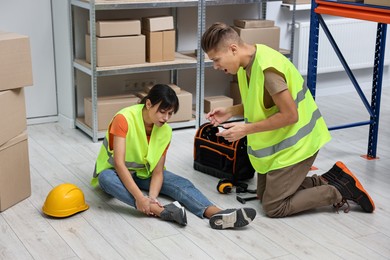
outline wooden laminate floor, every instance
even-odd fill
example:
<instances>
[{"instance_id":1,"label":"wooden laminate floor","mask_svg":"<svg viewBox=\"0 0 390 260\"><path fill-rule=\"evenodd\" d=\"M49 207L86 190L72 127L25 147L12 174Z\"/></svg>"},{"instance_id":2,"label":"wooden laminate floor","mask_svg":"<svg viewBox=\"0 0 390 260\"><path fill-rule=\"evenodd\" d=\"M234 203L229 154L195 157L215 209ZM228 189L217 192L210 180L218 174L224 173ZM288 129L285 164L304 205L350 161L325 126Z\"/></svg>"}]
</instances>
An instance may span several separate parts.
<instances>
[{"instance_id":1,"label":"wooden laminate floor","mask_svg":"<svg viewBox=\"0 0 390 260\"><path fill-rule=\"evenodd\" d=\"M320 174L328 170L337 160L341 160L357 175L376 203L376 211L372 214L363 213L354 203L349 214L340 211L337 215L331 207L321 208L286 218L272 219L265 216L258 201L250 201L246 205L257 209L257 218L248 226L240 230L229 230L217 231L210 228L207 219L200 219L188 212L188 225L184 227L144 216L126 205L105 195L99 188L95 189L89 185L96 157L101 143L92 143L90 138L77 129L65 129L55 123L28 126L29 152L31 168L32 196L0 214L0 259L196 259L390 259L390 113L390 89L384 89L382 97L381 117L378 147L379 160L365 160L359 156L366 153L368 132L368 126L332 131L333 139L320 152L315 164L319 169L311 173ZM221 195L216 190L217 179L193 170L193 140L195 129L174 130L166 165L168 169L192 180L198 188L220 207L227 208L244 206L235 199L235 194ZM43 215L41 208L49 191L56 185L67 182L75 184L82 189L90 208L86 211L65 219L53 219ZM355 95L327 96L317 98L321 110L329 125L356 120L367 120L367 114ZM250 188L255 188L256 179L249 181ZM162 198L163 203L170 202L168 198Z\"/></svg>"}]
</instances>

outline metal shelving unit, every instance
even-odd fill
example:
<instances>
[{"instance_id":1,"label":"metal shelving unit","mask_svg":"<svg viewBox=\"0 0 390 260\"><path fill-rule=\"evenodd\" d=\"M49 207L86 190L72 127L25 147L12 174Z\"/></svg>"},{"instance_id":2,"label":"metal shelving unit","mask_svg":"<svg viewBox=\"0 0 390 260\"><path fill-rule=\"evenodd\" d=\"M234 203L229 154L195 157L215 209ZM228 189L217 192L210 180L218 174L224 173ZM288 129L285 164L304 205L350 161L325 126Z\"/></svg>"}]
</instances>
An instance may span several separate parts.
<instances>
[{"instance_id":1,"label":"metal shelving unit","mask_svg":"<svg viewBox=\"0 0 390 260\"><path fill-rule=\"evenodd\" d=\"M307 79L308 87L315 98L317 75L318 46L319 36L319 30L320 26L324 31L327 38L329 40L361 100L367 109L370 119L366 121L347 124L331 127L328 129L334 130L365 125L369 125L369 132L367 153L364 157L368 159L375 159L376 155L378 135L379 119L381 93L386 41L387 24L390 24L390 7L384 7L369 5L360 3L337 2L322 0L312 0L309 46L308 69L308 77ZM322 14L370 21L378 23L375 48L375 55L373 65L373 75L372 86L371 103L369 103L344 57L337 45L322 16Z\"/></svg>"},{"instance_id":2,"label":"metal shelving unit","mask_svg":"<svg viewBox=\"0 0 390 260\"><path fill-rule=\"evenodd\" d=\"M200 60L194 57L176 52L174 61L154 63L149 63L137 64L126 66L96 67L96 30L95 26L96 18L96 11L119 10L139 9L160 8L172 8L172 14L176 21L176 8L185 7L201 7L201 1L191 1L187 0L167 1L156 0L142 1L134 0L128 1L124 0L120 1L108 1L102 0L98 1L92 0L88 1L82 0L70 0L70 17L72 32L72 45L74 49L72 53L75 57L75 40L73 39L74 27L74 9L77 8L88 10L89 14L89 20L91 43L91 63L87 63L85 60L73 57L74 78L77 69L91 77L92 118L92 127L87 126L82 118L77 118L77 95L75 95L76 112L75 119L75 126L83 131L90 136L95 143L99 139L104 138L105 131L98 131L97 104L98 90L97 77L110 76L138 73L162 71L170 71L171 82L177 83L177 71L184 69L197 69L199 72L200 64ZM170 123L172 128L197 127L198 122L197 117L199 113L199 108L196 104L195 119L191 121ZM199 76L197 76L196 91L196 100L199 100L199 93L200 85L198 80ZM198 20L198 32L200 35L200 25ZM73 85L77 88L74 80ZM76 88L75 93L78 93Z\"/></svg>"},{"instance_id":3,"label":"metal shelving unit","mask_svg":"<svg viewBox=\"0 0 390 260\"><path fill-rule=\"evenodd\" d=\"M206 11L208 6L236 5L239 4L257 4L258 12L258 19L267 19L267 3L277 1L279 0L203 0L204 3L200 7L200 11L201 13L198 19L202 20L201 21L201 34L202 36L206 29ZM200 90L199 109L200 107L199 121L198 125L204 124L204 87L205 85L204 80L205 68L212 67L213 65L212 61L204 58L204 54L203 50L199 47L200 53L200 77L199 81L201 86ZM295 21L295 10L296 2L291 6L293 6L292 25L292 29L290 47L290 52L285 54L287 56L292 60L293 56L294 41ZM242 119L238 118L231 121L241 120Z\"/></svg>"},{"instance_id":4,"label":"metal shelving unit","mask_svg":"<svg viewBox=\"0 0 390 260\"><path fill-rule=\"evenodd\" d=\"M151 0L147 1L143 0L70 0L70 18L72 31L73 61L73 71L74 69L73 85L75 88L75 104L76 108L75 119L75 126L90 136L95 143L104 136L106 131L98 131L97 105L98 89L97 78L101 77L149 72L164 71L170 71L171 83L177 83L178 70L189 69L196 69L195 119L187 122L180 122L170 123L173 129L188 127L198 127L202 123L204 102L204 71L205 67L211 67L213 63L209 60L205 60L203 51L201 48L201 37L205 30L206 10L208 6L215 6L245 4L258 4L259 18L266 19L266 12L267 2L276 1L278 0L202 0L198 1L182 0ZM97 11L122 10L138 9L161 8L172 8L172 14L176 21L176 9L182 7L197 7L198 15L197 27L198 41L197 43L198 53L197 57L176 52L175 60L170 62L150 63L137 64L126 66L96 67L96 31L95 24ZM74 12L77 8L87 10L89 15L89 19L91 46L91 63L88 63L83 59L76 57L74 33L75 26L74 21ZM86 125L83 118L78 118L77 99L77 87L75 81L76 71L82 72L89 76L91 80L92 120L92 128Z\"/></svg>"}]
</instances>

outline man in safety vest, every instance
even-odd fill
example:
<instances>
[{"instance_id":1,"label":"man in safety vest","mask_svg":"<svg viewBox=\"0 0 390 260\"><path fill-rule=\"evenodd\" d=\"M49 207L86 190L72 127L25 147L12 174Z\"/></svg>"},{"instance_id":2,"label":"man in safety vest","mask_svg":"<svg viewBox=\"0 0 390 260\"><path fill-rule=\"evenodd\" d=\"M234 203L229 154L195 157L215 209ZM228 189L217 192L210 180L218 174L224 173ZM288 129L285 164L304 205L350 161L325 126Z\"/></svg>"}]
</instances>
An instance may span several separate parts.
<instances>
[{"instance_id":1,"label":"man in safety vest","mask_svg":"<svg viewBox=\"0 0 390 260\"><path fill-rule=\"evenodd\" d=\"M304 84L304 80L296 68L284 55L273 49L261 44L251 45L244 42L233 28L223 23L214 23L204 34L202 38L202 48L213 62L214 69L221 70L228 74L237 75L242 104L226 108L217 108L209 112L205 117L216 126L222 123L227 130L217 134L230 141L234 141L246 136L248 141L248 155L253 166L258 173L257 194L267 216L272 217L283 217L307 210L323 206L333 205L338 208L347 203L346 213L349 209L348 199L359 204L364 211L373 212L375 206L373 201L358 180L342 162L338 162L326 173L321 176L316 175L307 176L320 148L329 141L331 137L325 122L310 92ZM243 116L246 123L223 123L233 116Z\"/></svg>"}]
</instances>

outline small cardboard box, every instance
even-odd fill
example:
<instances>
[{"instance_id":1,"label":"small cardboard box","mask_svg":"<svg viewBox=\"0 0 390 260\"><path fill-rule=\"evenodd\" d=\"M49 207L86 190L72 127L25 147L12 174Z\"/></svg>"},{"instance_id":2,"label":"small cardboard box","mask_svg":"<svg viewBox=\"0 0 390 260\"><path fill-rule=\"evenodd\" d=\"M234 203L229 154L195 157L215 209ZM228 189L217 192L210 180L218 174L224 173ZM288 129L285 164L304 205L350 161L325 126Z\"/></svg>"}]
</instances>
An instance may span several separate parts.
<instances>
[{"instance_id":1,"label":"small cardboard box","mask_svg":"<svg viewBox=\"0 0 390 260\"><path fill-rule=\"evenodd\" d=\"M141 21L139 20L111 20L107 21L97 21L96 24L96 36L101 37L125 36L140 35L141 33ZM88 34L90 34L90 21L88 21L87 26L88 30Z\"/></svg>"},{"instance_id":2,"label":"small cardboard box","mask_svg":"<svg viewBox=\"0 0 390 260\"><path fill-rule=\"evenodd\" d=\"M234 25L241 28L259 28L268 27L272 27L274 26L274 22L273 20L255 19L237 19L235 20L234 21Z\"/></svg>"},{"instance_id":3,"label":"small cardboard box","mask_svg":"<svg viewBox=\"0 0 390 260\"><path fill-rule=\"evenodd\" d=\"M263 44L268 46L278 51L279 51L280 37L280 28L276 26L271 27L259 28L245 28L247 29L236 27L237 26L233 27L238 33L242 39L244 41L249 44Z\"/></svg>"},{"instance_id":4,"label":"small cardboard box","mask_svg":"<svg viewBox=\"0 0 390 260\"><path fill-rule=\"evenodd\" d=\"M311 4L311 0L296 0L296 4ZM294 0L283 0L283 3L288 4L294 4Z\"/></svg>"},{"instance_id":5,"label":"small cardboard box","mask_svg":"<svg viewBox=\"0 0 390 260\"><path fill-rule=\"evenodd\" d=\"M31 187L30 172L27 136L27 132L23 132L7 142L0 147L0 211L3 211L10 207L27 198L31 195Z\"/></svg>"},{"instance_id":6,"label":"small cardboard box","mask_svg":"<svg viewBox=\"0 0 390 260\"><path fill-rule=\"evenodd\" d=\"M179 109L176 114L175 114L167 121L169 122L188 121L192 119L192 93L188 92L184 90L181 90L177 95L177 96L179 100Z\"/></svg>"},{"instance_id":7,"label":"small cardboard box","mask_svg":"<svg viewBox=\"0 0 390 260\"><path fill-rule=\"evenodd\" d=\"M231 81L230 84L230 96L233 100L233 105L241 104L242 102L239 88L238 84L239 83L235 81Z\"/></svg>"},{"instance_id":8,"label":"small cardboard box","mask_svg":"<svg viewBox=\"0 0 390 260\"><path fill-rule=\"evenodd\" d=\"M174 30L174 23L173 16L155 16L151 17L143 17L142 20L142 30L144 30L152 32L170 30Z\"/></svg>"},{"instance_id":9,"label":"small cardboard box","mask_svg":"<svg viewBox=\"0 0 390 260\"><path fill-rule=\"evenodd\" d=\"M146 61L151 62L171 61L175 59L175 30L165 31L152 32L144 30L142 32L146 37Z\"/></svg>"},{"instance_id":10,"label":"small cardboard box","mask_svg":"<svg viewBox=\"0 0 390 260\"><path fill-rule=\"evenodd\" d=\"M390 1L388 0L364 0L364 4L368 4L382 6L390 6Z\"/></svg>"},{"instance_id":11,"label":"small cardboard box","mask_svg":"<svg viewBox=\"0 0 390 260\"><path fill-rule=\"evenodd\" d=\"M106 130L113 117L117 112L123 108L139 103L139 98L134 95L117 95L119 96L114 96L98 97L97 104L97 108L98 130ZM85 123L90 127L92 127L92 100L89 96L84 99L84 105Z\"/></svg>"},{"instance_id":12,"label":"small cardboard box","mask_svg":"<svg viewBox=\"0 0 390 260\"><path fill-rule=\"evenodd\" d=\"M179 94L181 92L181 88L174 84L166 84L169 86L174 90L176 94ZM149 85L145 87L144 91L148 93L150 90L154 85Z\"/></svg>"},{"instance_id":13,"label":"small cardboard box","mask_svg":"<svg viewBox=\"0 0 390 260\"><path fill-rule=\"evenodd\" d=\"M233 105L233 99L229 97L225 96L210 96L204 98L204 112L207 113L218 107L229 107Z\"/></svg>"},{"instance_id":14,"label":"small cardboard box","mask_svg":"<svg viewBox=\"0 0 390 260\"><path fill-rule=\"evenodd\" d=\"M15 33L7 32L0 32L0 91L3 90L18 88L33 85L32 63L31 58L30 44L28 36L20 35Z\"/></svg>"},{"instance_id":15,"label":"small cardboard box","mask_svg":"<svg viewBox=\"0 0 390 260\"><path fill-rule=\"evenodd\" d=\"M18 88L20 89L15 89L3 91L0 91L0 146L25 131L27 127L26 124L26 108L25 103L24 88Z\"/></svg>"},{"instance_id":16,"label":"small cardboard box","mask_svg":"<svg viewBox=\"0 0 390 260\"><path fill-rule=\"evenodd\" d=\"M102 67L107 66L114 66L129 65L134 64L145 63L145 35L138 35L136 36L106 37L104 38L100 37L96 37L96 66ZM90 63L91 62L90 43L90 35L87 34L85 37L86 47L86 61Z\"/></svg>"}]
</instances>

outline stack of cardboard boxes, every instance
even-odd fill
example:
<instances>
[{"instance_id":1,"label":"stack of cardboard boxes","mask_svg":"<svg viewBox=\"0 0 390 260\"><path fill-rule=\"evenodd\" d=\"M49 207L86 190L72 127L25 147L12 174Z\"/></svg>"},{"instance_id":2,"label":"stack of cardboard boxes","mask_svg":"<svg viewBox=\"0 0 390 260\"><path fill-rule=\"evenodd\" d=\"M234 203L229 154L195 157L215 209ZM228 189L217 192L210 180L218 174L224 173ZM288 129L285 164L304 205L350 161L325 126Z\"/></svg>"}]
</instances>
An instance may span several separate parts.
<instances>
[{"instance_id":1,"label":"stack of cardboard boxes","mask_svg":"<svg viewBox=\"0 0 390 260\"><path fill-rule=\"evenodd\" d=\"M250 44L263 44L268 46L274 49L279 51L280 39L280 27L274 25L274 21L270 20L252 19L243 20L236 19L234 22L234 28L239 34L243 41Z\"/></svg>"},{"instance_id":2,"label":"stack of cardboard boxes","mask_svg":"<svg viewBox=\"0 0 390 260\"><path fill-rule=\"evenodd\" d=\"M116 66L136 64L145 62L145 36L141 34L141 24L139 20L114 20L110 21L96 21L96 66ZM91 48L90 35L86 34L85 38L86 46L86 58L87 62L91 63Z\"/></svg>"},{"instance_id":3,"label":"stack of cardboard boxes","mask_svg":"<svg viewBox=\"0 0 390 260\"><path fill-rule=\"evenodd\" d=\"M175 34L173 16L157 16L153 17L142 17L142 28L140 20L109 20L96 22L96 66L100 67L109 66L117 66L137 64L148 62L153 62L171 61L175 59ZM91 47L89 21L88 22L88 32L85 36L86 50L86 61L91 63Z\"/></svg>"},{"instance_id":4,"label":"stack of cardboard boxes","mask_svg":"<svg viewBox=\"0 0 390 260\"><path fill-rule=\"evenodd\" d=\"M29 165L28 144L25 99L23 87L32 85L32 68L29 38L25 36L14 33L6 32L0 32L0 211L3 211L31 195L30 169Z\"/></svg>"},{"instance_id":5,"label":"stack of cardboard boxes","mask_svg":"<svg viewBox=\"0 0 390 260\"><path fill-rule=\"evenodd\" d=\"M169 123L183 121L188 121L192 119L192 93L186 91L174 84L168 84L175 92L178 98L179 102L179 109L176 114L173 115L168 121ZM141 99L146 96L149 91L153 86L151 85L145 87L144 91L138 92L137 95Z\"/></svg>"}]
</instances>

